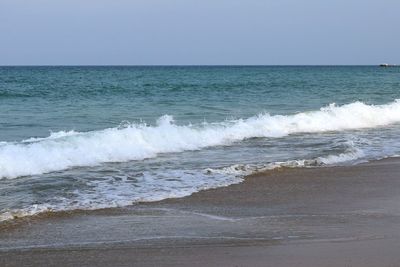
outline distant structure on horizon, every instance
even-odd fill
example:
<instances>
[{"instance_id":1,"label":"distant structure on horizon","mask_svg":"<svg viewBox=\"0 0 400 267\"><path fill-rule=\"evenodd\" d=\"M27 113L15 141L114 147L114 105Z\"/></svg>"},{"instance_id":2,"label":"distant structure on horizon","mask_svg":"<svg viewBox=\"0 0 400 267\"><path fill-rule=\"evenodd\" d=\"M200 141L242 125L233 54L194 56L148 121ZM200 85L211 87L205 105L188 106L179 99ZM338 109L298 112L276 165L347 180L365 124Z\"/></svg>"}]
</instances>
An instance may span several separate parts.
<instances>
[{"instance_id":1,"label":"distant structure on horizon","mask_svg":"<svg viewBox=\"0 0 400 267\"><path fill-rule=\"evenodd\" d=\"M397 65L393 64L391 64L383 63L378 66L383 67L394 67Z\"/></svg>"}]
</instances>

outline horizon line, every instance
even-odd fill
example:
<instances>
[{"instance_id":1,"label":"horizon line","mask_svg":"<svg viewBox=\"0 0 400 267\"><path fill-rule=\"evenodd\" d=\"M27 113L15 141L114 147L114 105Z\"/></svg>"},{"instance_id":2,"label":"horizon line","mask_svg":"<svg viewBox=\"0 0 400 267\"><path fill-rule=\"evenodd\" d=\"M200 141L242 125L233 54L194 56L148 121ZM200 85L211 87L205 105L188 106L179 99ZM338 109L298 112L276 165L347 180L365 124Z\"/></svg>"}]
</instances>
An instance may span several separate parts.
<instances>
[{"instance_id":1,"label":"horizon line","mask_svg":"<svg viewBox=\"0 0 400 267\"><path fill-rule=\"evenodd\" d=\"M325 67L334 66L379 66L386 63L380 63L376 64L6 64L4 65L0 64L0 67L104 67L113 67L111 66L120 67L213 67L211 66L220 67L236 66L241 67L241 66L248 67L252 67L252 66L256 67L269 66L273 67L286 66L294 66L292 67L301 66L327 66ZM400 66L396 64L389 64L392 66Z\"/></svg>"}]
</instances>

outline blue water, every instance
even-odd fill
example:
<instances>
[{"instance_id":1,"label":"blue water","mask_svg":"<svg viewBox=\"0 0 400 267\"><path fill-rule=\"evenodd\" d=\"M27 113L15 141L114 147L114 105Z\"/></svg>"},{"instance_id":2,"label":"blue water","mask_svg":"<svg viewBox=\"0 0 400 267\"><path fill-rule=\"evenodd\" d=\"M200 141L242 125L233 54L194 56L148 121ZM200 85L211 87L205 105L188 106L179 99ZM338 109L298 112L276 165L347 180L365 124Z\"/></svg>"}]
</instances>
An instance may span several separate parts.
<instances>
[{"instance_id":1,"label":"blue water","mask_svg":"<svg viewBox=\"0 0 400 267\"><path fill-rule=\"evenodd\" d=\"M350 164L399 154L400 106L395 100L400 97L400 68L382 68L371 66L222 66L149 67L0 67L0 209L3 218L33 214L46 210L91 209L129 205L138 201L149 201L184 196L203 189L240 182L243 175L262 169L284 165L295 166L318 166L328 164Z\"/></svg>"}]
</instances>

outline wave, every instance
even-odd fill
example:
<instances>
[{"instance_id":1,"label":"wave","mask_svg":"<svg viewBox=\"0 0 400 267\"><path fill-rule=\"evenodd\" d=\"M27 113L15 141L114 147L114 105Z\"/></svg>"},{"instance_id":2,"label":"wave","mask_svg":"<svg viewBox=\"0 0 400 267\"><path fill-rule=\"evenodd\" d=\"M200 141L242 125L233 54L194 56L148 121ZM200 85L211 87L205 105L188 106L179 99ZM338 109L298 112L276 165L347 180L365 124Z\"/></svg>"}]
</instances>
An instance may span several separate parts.
<instances>
[{"instance_id":1,"label":"wave","mask_svg":"<svg viewBox=\"0 0 400 267\"><path fill-rule=\"evenodd\" d=\"M110 128L98 131L86 132L77 132L73 131L52 133L48 138L32 138L19 142L0 142L0 178L14 178L22 176L41 174L54 171L61 171L72 167L87 166L93 166L108 162L124 162L155 157L161 153L168 153L202 149L208 147L227 145L249 138L262 137L275 138L297 133L310 133L347 130L377 127L400 122L400 100L395 100L394 102L382 105L369 105L359 102L338 106L332 104L319 110L288 115L277 115L263 114L245 119L234 120L215 123L204 123L200 125L179 125L175 124L172 117L167 115L162 116L154 126L143 124L131 124L124 127Z\"/></svg>"},{"instance_id":2,"label":"wave","mask_svg":"<svg viewBox=\"0 0 400 267\"><path fill-rule=\"evenodd\" d=\"M10 90L0 90L0 99L5 98L15 98L24 97L24 98L28 97L32 97L33 96L25 92L17 92Z\"/></svg>"},{"instance_id":3,"label":"wave","mask_svg":"<svg viewBox=\"0 0 400 267\"><path fill-rule=\"evenodd\" d=\"M352 142L348 142L349 147L344 153L338 154L333 154L326 157L320 157L313 159L291 160L280 162L275 162L264 164L237 164L226 167L213 169L209 168L202 170L164 170L159 173L142 172L143 179L147 182L133 185L126 179L121 177L117 183L113 178L90 181L86 182L92 189L88 191L84 190L76 190L71 198L56 197L56 204L48 203L34 204L25 208L0 211L0 222L8 221L14 219L37 215L48 212L57 212L77 210L91 210L129 206L135 203L144 202L151 202L158 201L169 198L181 198L203 190L228 186L233 184L237 184L243 182L245 176L257 173L284 167L294 168L299 167L313 167L327 165L331 165L345 161L354 161L364 156L363 151L355 146ZM176 177L173 182L166 178Z\"/></svg>"},{"instance_id":4,"label":"wave","mask_svg":"<svg viewBox=\"0 0 400 267\"><path fill-rule=\"evenodd\" d=\"M353 141L348 141L347 144L348 147L345 152L338 154L331 154L326 156L309 159L291 160L284 161L280 162L275 162L263 164L235 164L227 167L214 169L210 168L206 169L206 172L210 174L218 174L233 175L237 177L241 177L257 173L284 167L289 168L297 168L326 166L352 162L363 162L367 161L365 158L365 152L361 149L356 146ZM376 155L373 159L379 159L383 157Z\"/></svg>"},{"instance_id":5,"label":"wave","mask_svg":"<svg viewBox=\"0 0 400 267\"><path fill-rule=\"evenodd\" d=\"M199 191L226 186L239 183L243 181L242 176L215 173L212 175L201 170L164 170L159 173L143 172L141 182L133 184L126 177L120 176L118 182L111 177L99 180L86 181L86 185L90 187L90 190L80 189L75 190L68 198L60 196L50 199L46 199L44 203L32 204L23 208L0 210L0 222L30 216L34 216L42 213L51 212L57 212L79 210L91 210L129 206L135 203L160 201L169 198L179 198L187 196ZM168 179L175 176L174 182Z\"/></svg>"}]
</instances>

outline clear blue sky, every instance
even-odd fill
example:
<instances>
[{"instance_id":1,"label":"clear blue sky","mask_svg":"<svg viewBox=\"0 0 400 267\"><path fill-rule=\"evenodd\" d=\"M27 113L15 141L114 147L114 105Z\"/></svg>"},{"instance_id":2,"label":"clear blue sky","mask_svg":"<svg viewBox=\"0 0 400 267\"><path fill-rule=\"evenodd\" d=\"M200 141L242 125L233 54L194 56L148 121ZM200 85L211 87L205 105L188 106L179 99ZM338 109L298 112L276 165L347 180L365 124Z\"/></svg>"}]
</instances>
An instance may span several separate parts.
<instances>
[{"instance_id":1,"label":"clear blue sky","mask_svg":"<svg viewBox=\"0 0 400 267\"><path fill-rule=\"evenodd\" d=\"M0 0L0 65L40 65L121 64L136 65L159 64L344 64L357 64L400 63L400 0L394 0L132 0Z\"/></svg>"}]
</instances>

